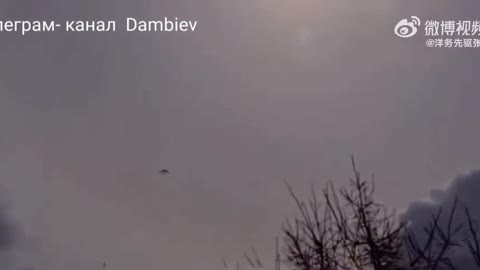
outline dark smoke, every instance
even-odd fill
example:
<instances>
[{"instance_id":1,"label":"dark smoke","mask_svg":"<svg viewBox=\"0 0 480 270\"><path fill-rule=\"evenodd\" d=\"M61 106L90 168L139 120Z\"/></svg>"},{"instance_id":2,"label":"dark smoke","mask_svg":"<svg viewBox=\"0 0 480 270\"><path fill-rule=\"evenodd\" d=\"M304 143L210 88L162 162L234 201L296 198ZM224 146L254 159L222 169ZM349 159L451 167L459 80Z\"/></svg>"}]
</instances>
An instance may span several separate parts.
<instances>
[{"instance_id":1,"label":"dark smoke","mask_svg":"<svg viewBox=\"0 0 480 270\"><path fill-rule=\"evenodd\" d=\"M436 214L441 207L444 214L444 218L440 220L441 224L445 224L448 215L456 198L458 198L459 203L454 220L455 225L468 223L464 214L464 207L468 208L474 221L480 221L480 171L471 171L473 172L457 176L445 189L435 189L431 191L430 200L415 202L411 204L402 218L410 223L412 231L416 234L420 241L425 240L420 236L424 235L423 229L431 219L432 215ZM455 265L464 270L476 269L474 263L469 254L466 250L457 249L455 253L451 258Z\"/></svg>"},{"instance_id":2,"label":"dark smoke","mask_svg":"<svg viewBox=\"0 0 480 270\"><path fill-rule=\"evenodd\" d=\"M16 239L17 231L16 227L13 222L9 214L5 211L4 207L0 207L0 251L3 251L10 248L14 245Z\"/></svg>"}]
</instances>

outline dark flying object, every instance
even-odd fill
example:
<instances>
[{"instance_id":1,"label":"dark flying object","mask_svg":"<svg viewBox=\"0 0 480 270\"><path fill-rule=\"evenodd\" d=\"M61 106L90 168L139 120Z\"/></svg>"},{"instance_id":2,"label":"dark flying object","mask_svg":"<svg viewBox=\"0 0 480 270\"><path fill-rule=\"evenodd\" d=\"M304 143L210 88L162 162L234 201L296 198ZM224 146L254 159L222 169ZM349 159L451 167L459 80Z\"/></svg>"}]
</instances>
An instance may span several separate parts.
<instances>
[{"instance_id":1,"label":"dark flying object","mask_svg":"<svg viewBox=\"0 0 480 270\"><path fill-rule=\"evenodd\" d=\"M161 175L166 175L170 173L168 170L164 169L163 168L160 172Z\"/></svg>"}]
</instances>

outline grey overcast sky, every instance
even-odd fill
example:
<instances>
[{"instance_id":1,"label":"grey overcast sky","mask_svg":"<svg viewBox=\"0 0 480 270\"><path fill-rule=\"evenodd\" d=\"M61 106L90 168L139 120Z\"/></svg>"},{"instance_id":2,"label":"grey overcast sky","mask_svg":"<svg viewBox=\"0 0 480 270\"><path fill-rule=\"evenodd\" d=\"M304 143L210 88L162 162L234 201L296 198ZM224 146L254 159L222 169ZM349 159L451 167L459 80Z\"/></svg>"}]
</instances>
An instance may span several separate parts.
<instances>
[{"instance_id":1,"label":"grey overcast sky","mask_svg":"<svg viewBox=\"0 0 480 270\"><path fill-rule=\"evenodd\" d=\"M254 244L267 260L273 253L274 238L283 220L294 209L282 181L288 181L302 194L312 182L321 185L328 179L341 184L351 175L349 156L354 153L363 174L376 173L378 199L389 206L404 209L413 201L427 197L432 188L441 188L458 174L480 167L480 112L477 74L479 49L427 49L423 35L404 40L395 36L392 29L402 18L480 20L478 0L379 1L261 0L228 1L218 0L145 0L129 1L1 0L0 20L117 20L121 23L126 17L155 20L166 16L199 21L195 33L125 33L121 24L116 33L34 33L22 36L17 33L0 32L0 179L2 208L5 224L0 223L0 265L35 265L37 269L100 269L103 260L114 270L149 269L221 269L221 255L231 261L241 258L244 251ZM156 173L164 167L172 172L167 177ZM14 244L8 236L18 229L18 237Z\"/></svg>"}]
</instances>

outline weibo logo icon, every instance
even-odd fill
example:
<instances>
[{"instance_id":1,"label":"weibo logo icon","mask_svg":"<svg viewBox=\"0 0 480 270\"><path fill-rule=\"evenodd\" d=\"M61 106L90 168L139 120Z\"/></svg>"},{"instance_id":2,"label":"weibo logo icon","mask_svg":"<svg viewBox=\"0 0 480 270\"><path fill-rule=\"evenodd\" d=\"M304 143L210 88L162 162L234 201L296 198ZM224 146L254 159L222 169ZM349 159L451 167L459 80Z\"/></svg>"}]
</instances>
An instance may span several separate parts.
<instances>
[{"instance_id":1,"label":"weibo logo icon","mask_svg":"<svg viewBox=\"0 0 480 270\"><path fill-rule=\"evenodd\" d=\"M414 36L417 32L417 26L420 26L421 22L419 18L417 16L413 16L412 15L411 20L405 19L400 20L395 27L394 32L396 35L402 38L408 38Z\"/></svg>"}]
</instances>

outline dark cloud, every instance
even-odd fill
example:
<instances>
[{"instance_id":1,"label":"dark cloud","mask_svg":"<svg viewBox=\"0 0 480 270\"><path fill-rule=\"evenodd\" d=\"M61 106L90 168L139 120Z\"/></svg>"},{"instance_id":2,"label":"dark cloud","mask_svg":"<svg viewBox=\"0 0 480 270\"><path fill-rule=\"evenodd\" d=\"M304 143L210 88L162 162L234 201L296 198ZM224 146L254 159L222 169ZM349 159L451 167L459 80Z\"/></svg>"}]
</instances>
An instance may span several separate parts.
<instances>
[{"instance_id":1,"label":"dark cloud","mask_svg":"<svg viewBox=\"0 0 480 270\"><path fill-rule=\"evenodd\" d=\"M478 170L457 176L448 186L443 189L432 189L429 200L415 202L410 205L403 217L408 222L411 229L417 236L420 242L425 241L426 235L423 230L431 220L432 216L442 209L442 216L440 220L440 224L446 226L448 217L456 198L458 199L458 207L454 217L454 227L461 224L467 225L466 216L464 210L466 206L468 208L474 221L480 221L480 170ZM467 250L457 249L451 258L460 269L477 269ZM466 236L463 232L456 235L460 241Z\"/></svg>"},{"instance_id":2,"label":"dark cloud","mask_svg":"<svg viewBox=\"0 0 480 270\"><path fill-rule=\"evenodd\" d=\"M0 217L0 250L11 247L13 245L15 238L15 230L13 226L7 216L6 216L2 213Z\"/></svg>"},{"instance_id":3,"label":"dark cloud","mask_svg":"<svg viewBox=\"0 0 480 270\"><path fill-rule=\"evenodd\" d=\"M0 251L4 251L13 247L17 238L18 232L19 232L18 227L14 221L10 212L8 206L4 201L0 199Z\"/></svg>"},{"instance_id":4,"label":"dark cloud","mask_svg":"<svg viewBox=\"0 0 480 270\"><path fill-rule=\"evenodd\" d=\"M0 269L11 270L17 268L16 257L18 255L17 242L19 242L19 228L16 223L15 223L11 214L9 205L5 203L2 197L3 194L0 194Z\"/></svg>"}]
</instances>

